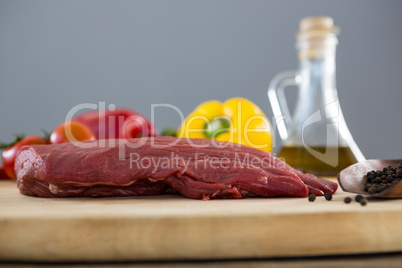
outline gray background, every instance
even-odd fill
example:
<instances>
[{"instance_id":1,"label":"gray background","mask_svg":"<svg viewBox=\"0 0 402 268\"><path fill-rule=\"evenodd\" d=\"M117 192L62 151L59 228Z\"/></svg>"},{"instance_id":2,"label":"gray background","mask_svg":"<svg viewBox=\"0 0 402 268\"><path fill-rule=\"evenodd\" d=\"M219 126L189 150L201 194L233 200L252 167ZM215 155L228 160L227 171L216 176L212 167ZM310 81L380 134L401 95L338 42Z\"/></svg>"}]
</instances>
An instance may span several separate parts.
<instances>
[{"instance_id":1,"label":"gray background","mask_svg":"<svg viewBox=\"0 0 402 268\"><path fill-rule=\"evenodd\" d=\"M70 109L79 103L104 103L133 108L150 118L151 104L164 103L175 105L188 115L200 102L212 99L224 100L234 96L241 96L256 102L270 118L272 114L266 95L266 89L271 79L279 72L299 67L294 44L299 20L305 16L316 15L330 15L341 29L337 57L337 77L339 97L345 117L353 136L367 158L402 158L402 79L402 1L312 1L191 1L187 0L157 1L0 1L0 141L9 141L14 133L41 134L40 128L51 130L61 123ZM159 129L169 126L178 127L180 119L174 110L160 109L156 111L156 124Z\"/></svg>"}]
</instances>

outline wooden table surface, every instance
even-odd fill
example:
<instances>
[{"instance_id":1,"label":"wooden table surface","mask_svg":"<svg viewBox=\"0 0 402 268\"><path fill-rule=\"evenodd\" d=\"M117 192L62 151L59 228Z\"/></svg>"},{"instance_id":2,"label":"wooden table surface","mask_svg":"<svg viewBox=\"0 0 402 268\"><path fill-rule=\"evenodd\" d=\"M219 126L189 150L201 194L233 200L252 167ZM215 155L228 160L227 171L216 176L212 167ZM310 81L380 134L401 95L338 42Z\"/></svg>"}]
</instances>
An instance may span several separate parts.
<instances>
[{"instance_id":1,"label":"wooden table surface","mask_svg":"<svg viewBox=\"0 0 402 268\"><path fill-rule=\"evenodd\" d=\"M131 262L135 265L151 261L155 267L170 267L172 261L183 267L199 265L213 267L229 265L234 266L244 264L259 266L265 264L287 263L291 268L295 260L301 266L307 260L326 261L328 256L339 264L344 261L342 255L353 255L364 260L369 258L367 254L379 254L393 252L402 252L402 200L397 199L385 200L370 200L366 207L354 202L346 205L342 200L347 196L356 196L338 190L331 201L327 201L321 196L314 202L308 202L307 198L251 198L239 200L213 200L207 201L193 200L180 196L166 195L151 197L113 198L82 198L48 199L24 196L19 193L14 181L0 181L0 259L3 263L28 262L104 262ZM373 255L400 263L401 257L397 254ZM377 259L372 260L369 264L374 264Z\"/></svg>"}]
</instances>

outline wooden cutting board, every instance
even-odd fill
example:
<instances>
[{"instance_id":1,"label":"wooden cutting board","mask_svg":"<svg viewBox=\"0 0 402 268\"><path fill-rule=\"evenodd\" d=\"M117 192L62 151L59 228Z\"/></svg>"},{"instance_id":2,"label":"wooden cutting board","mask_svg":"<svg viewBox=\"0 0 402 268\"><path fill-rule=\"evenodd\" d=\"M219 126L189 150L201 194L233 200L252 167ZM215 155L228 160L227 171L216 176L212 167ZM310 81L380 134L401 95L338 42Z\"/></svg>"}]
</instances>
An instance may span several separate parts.
<instances>
[{"instance_id":1,"label":"wooden cutting board","mask_svg":"<svg viewBox=\"0 0 402 268\"><path fill-rule=\"evenodd\" d=\"M194 200L179 196L167 195L152 197L114 198L82 198L50 199L38 198L20 195L14 181L0 181L0 260L71 261L205 259L304 256L402 251L402 200L370 200L366 207L354 202L346 205L342 200L347 196L355 197L338 190L332 201L327 201L321 196L314 202L308 202L307 198L251 198L240 200L214 200L206 201Z\"/></svg>"}]
</instances>

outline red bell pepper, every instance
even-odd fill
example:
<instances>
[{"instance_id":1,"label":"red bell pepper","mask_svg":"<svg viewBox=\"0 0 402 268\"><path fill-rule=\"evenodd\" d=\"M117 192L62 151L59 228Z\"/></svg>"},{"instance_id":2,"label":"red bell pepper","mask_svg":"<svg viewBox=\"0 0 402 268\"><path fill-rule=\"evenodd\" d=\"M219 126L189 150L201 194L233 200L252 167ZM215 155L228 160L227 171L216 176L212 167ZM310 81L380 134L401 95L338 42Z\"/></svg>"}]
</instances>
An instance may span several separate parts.
<instances>
[{"instance_id":1,"label":"red bell pepper","mask_svg":"<svg viewBox=\"0 0 402 268\"><path fill-rule=\"evenodd\" d=\"M126 138L126 139L144 136L157 136L157 130L150 121L143 116L130 109L118 108L112 111L108 110L102 111L92 111L81 114L73 118L72 121L76 121L87 125L94 133L99 138Z\"/></svg>"},{"instance_id":2,"label":"red bell pepper","mask_svg":"<svg viewBox=\"0 0 402 268\"><path fill-rule=\"evenodd\" d=\"M5 180L10 179L4 169L5 168L0 168L0 180Z\"/></svg>"}]
</instances>

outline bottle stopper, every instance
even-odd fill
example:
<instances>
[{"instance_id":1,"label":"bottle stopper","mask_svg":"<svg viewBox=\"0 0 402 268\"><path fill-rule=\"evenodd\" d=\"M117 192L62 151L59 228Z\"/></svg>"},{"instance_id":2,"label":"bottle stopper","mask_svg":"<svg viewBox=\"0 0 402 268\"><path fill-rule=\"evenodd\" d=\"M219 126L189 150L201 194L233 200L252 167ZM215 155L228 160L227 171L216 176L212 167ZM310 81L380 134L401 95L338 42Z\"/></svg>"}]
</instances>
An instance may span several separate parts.
<instances>
[{"instance_id":1,"label":"bottle stopper","mask_svg":"<svg viewBox=\"0 0 402 268\"><path fill-rule=\"evenodd\" d=\"M300 33L304 33L313 31L326 32L331 32L336 33L340 30L339 29L338 27L334 25L334 21L331 17L323 16L318 16L314 17L306 17L301 20L299 24Z\"/></svg>"},{"instance_id":2,"label":"bottle stopper","mask_svg":"<svg viewBox=\"0 0 402 268\"><path fill-rule=\"evenodd\" d=\"M299 24L299 31L297 35L297 42L296 46L299 51L299 58L308 58L313 59L317 58L322 57L330 44L336 45L337 41L337 37L336 37L339 32L339 28L335 26L332 18L327 16L317 16L313 17L306 17L301 20ZM329 42L327 41L332 40Z\"/></svg>"}]
</instances>

